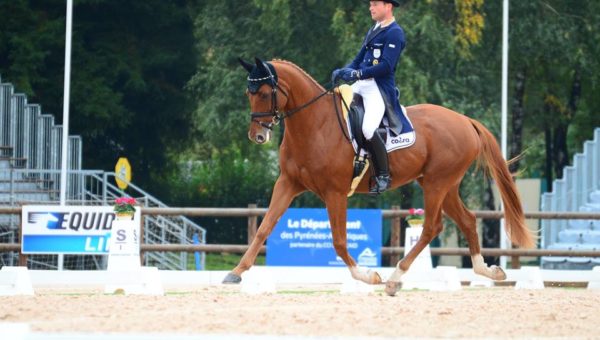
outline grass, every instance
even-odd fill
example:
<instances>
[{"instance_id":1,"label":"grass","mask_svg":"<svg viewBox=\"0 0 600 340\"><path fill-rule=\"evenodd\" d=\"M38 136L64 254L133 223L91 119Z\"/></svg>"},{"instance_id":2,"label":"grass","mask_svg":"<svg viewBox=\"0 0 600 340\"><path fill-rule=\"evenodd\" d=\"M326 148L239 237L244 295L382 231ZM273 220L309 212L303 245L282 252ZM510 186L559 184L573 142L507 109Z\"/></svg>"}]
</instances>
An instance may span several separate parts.
<instances>
[{"instance_id":1,"label":"grass","mask_svg":"<svg viewBox=\"0 0 600 340\"><path fill-rule=\"evenodd\" d=\"M239 262L241 258L241 254L217 253L206 253L205 266L205 270L230 270L234 268ZM259 255L255 261L255 265L265 265L265 255Z\"/></svg>"}]
</instances>

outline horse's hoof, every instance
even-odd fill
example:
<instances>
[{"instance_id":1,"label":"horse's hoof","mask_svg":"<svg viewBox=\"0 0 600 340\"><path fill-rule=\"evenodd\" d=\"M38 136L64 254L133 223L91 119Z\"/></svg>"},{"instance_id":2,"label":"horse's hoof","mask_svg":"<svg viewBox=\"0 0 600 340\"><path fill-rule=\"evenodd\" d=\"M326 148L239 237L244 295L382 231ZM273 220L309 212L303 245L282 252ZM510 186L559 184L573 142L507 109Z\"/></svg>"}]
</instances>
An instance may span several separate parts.
<instances>
[{"instance_id":1,"label":"horse's hoof","mask_svg":"<svg viewBox=\"0 0 600 340\"><path fill-rule=\"evenodd\" d=\"M370 272L370 281L369 283L374 285L381 284L382 282L381 276L375 271L371 271L373 272Z\"/></svg>"},{"instance_id":2,"label":"horse's hoof","mask_svg":"<svg viewBox=\"0 0 600 340\"><path fill-rule=\"evenodd\" d=\"M389 296L395 296L396 293L400 290L401 286L401 282L386 281L385 293Z\"/></svg>"},{"instance_id":3,"label":"horse's hoof","mask_svg":"<svg viewBox=\"0 0 600 340\"><path fill-rule=\"evenodd\" d=\"M227 274L227 276L223 279L222 283L225 284L239 284L242 280L241 276L237 275L232 272L231 272Z\"/></svg>"},{"instance_id":4,"label":"horse's hoof","mask_svg":"<svg viewBox=\"0 0 600 340\"><path fill-rule=\"evenodd\" d=\"M492 270L492 279L496 281L501 281L506 280L507 276L503 269L500 267L493 265L489 268Z\"/></svg>"}]
</instances>

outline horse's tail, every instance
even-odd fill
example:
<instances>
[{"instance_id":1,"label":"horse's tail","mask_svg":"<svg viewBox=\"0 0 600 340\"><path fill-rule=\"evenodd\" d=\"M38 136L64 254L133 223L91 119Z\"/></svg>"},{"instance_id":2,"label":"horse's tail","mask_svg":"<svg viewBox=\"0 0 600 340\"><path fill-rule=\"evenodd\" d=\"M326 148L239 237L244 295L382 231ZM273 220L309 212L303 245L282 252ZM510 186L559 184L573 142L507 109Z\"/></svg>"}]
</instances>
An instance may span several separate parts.
<instances>
[{"instance_id":1,"label":"horse's tail","mask_svg":"<svg viewBox=\"0 0 600 340\"><path fill-rule=\"evenodd\" d=\"M530 231L526 225L520 198L506 163L502 156L500 148L493 134L484 126L471 118L471 124L473 125L479 136L483 146L479 157L484 159L500 191L505 210L506 232L513 244L527 248L531 248L535 246L534 238Z\"/></svg>"}]
</instances>

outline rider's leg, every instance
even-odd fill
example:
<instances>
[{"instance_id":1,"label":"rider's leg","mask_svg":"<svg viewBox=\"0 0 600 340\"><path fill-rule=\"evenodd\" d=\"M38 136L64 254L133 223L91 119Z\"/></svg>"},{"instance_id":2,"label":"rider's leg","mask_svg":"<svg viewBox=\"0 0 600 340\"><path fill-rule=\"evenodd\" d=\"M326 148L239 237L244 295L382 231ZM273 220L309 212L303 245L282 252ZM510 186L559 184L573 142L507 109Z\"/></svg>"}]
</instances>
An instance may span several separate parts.
<instances>
[{"instance_id":1,"label":"rider's leg","mask_svg":"<svg viewBox=\"0 0 600 340\"><path fill-rule=\"evenodd\" d=\"M368 144L369 151L374 165L376 169L376 174L373 187L371 187L369 193L373 195L376 195L383 192L388 189L391 181L389 173L388 158L384 138L380 131L381 129L376 130Z\"/></svg>"},{"instance_id":2,"label":"rider's leg","mask_svg":"<svg viewBox=\"0 0 600 340\"><path fill-rule=\"evenodd\" d=\"M374 182L374 186L370 188L370 194L377 194L386 190L389 186L390 180L388 164L388 158L383 137L376 132L383 118L385 111L385 104L376 82L372 79L355 82L353 85L354 92L360 94L363 98L365 109L365 115L362 127L362 131L364 136L367 141L367 145L370 152L376 175Z\"/></svg>"},{"instance_id":3,"label":"rider's leg","mask_svg":"<svg viewBox=\"0 0 600 340\"><path fill-rule=\"evenodd\" d=\"M365 80L360 80L352 85L353 92L361 95L363 99L365 111L365 114L362 127L362 131L365 138L369 141L372 139L375 131L379 126L383 118L385 111L385 104L376 82L372 79Z\"/></svg>"}]
</instances>

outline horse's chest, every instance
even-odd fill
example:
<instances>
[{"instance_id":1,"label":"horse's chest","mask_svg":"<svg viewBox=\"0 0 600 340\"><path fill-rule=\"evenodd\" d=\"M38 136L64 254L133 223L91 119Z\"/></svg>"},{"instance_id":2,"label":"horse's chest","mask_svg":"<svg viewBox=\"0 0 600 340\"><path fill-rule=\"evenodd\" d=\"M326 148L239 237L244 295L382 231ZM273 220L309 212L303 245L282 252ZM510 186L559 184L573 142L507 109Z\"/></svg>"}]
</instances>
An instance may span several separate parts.
<instances>
[{"instance_id":1,"label":"horse's chest","mask_svg":"<svg viewBox=\"0 0 600 340\"><path fill-rule=\"evenodd\" d=\"M341 163L336 157L336 155L330 155L330 157L302 157L290 159L282 164L282 171L285 171L287 175L294 179L304 187L309 190L315 192L320 192L332 186L333 182L339 181L341 179L349 179L351 175L351 163L348 163L348 169L339 168Z\"/></svg>"}]
</instances>

